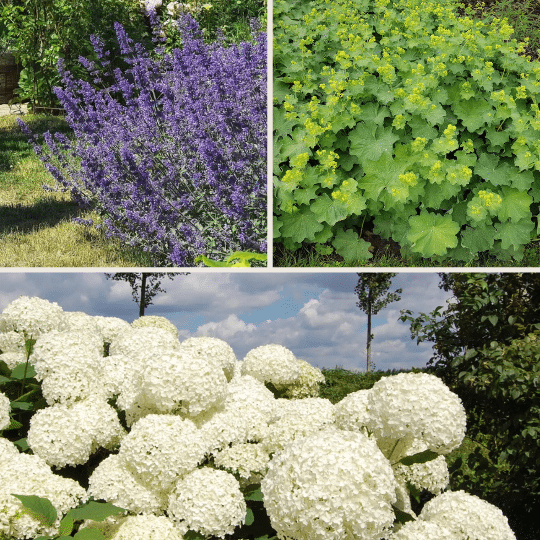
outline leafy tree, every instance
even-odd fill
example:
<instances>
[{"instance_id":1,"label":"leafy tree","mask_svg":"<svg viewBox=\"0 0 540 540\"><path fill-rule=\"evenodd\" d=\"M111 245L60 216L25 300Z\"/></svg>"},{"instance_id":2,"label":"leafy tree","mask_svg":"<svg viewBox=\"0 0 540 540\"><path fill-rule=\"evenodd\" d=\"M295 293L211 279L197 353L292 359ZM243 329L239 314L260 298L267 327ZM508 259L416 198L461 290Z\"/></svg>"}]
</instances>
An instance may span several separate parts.
<instances>
[{"instance_id":1,"label":"leafy tree","mask_svg":"<svg viewBox=\"0 0 540 540\"><path fill-rule=\"evenodd\" d=\"M521 532L520 538L535 538L533 525L540 505L540 273L441 274L440 288L454 293L445 310L440 306L430 313L413 317L411 310L403 310L401 320L411 322L411 338L418 342L429 341L434 342L434 354L429 363L434 371L460 396L467 412L468 436L473 442L473 450L464 456L466 467L458 467L451 477L451 489L465 489L499 506L508 516L513 529Z\"/></svg>"},{"instance_id":2,"label":"leafy tree","mask_svg":"<svg viewBox=\"0 0 540 540\"><path fill-rule=\"evenodd\" d=\"M172 279L177 275L186 275L190 274L186 272L166 273L142 273L122 272L113 274L106 274L107 278L119 281L125 281L129 283L132 289L132 293L133 299L139 307L139 317L144 316L145 309L152 304L152 300L158 293L166 291L161 286L161 280L165 277Z\"/></svg>"},{"instance_id":3,"label":"leafy tree","mask_svg":"<svg viewBox=\"0 0 540 540\"><path fill-rule=\"evenodd\" d=\"M388 293L391 283L392 278L397 274L394 273L358 273L359 279L355 291L359 299L357 305L360 309L366 313L368 317L367 340L367 371L371 370L371 343L374 336L371 331L371 316L376 314L390 303L394 301L400 301L402 289L398 289L393 293Z\"/></svg>"}]
</instances>

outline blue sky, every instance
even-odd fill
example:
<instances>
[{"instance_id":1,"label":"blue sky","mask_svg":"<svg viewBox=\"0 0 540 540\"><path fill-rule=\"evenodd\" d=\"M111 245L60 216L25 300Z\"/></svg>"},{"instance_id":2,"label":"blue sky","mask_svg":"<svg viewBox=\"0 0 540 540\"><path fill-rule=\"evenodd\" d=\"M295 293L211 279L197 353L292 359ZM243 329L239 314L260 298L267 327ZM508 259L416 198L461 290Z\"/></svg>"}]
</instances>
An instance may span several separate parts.
<instances>
[{"instance_id":1,"label":"blue sky","mask_svg":"<svg viewBox=\"0 0 540 540\"><path fill-rule=\"evenodd\" d=\"M359 278L355 272L196 272L161 280L166 292L158 295L145 314L164 316L176 325L182 339L193 336L208 335L224 339L232 346L238 358L242 359L249 350L260 345L278 343L292 350L294 354L318 367L333 368L337 366L352 370L364 369L366 362L365 347L368 317L356 306L357 298L353 291ZM126 283L107 279L103 272L18 272L0 271L0 310L19 296L36 296L56 302L67 311L82 311L91 315L116 316L131 322L138 316L138 309L132 298L130 286ZM410 337L409 326L397 320L401 309L409 309L416 313L427 312L445 304L450 295L439 289L439 275L434 272L401 272L393 280L391 290L403 288L402 299L389 305L372 319L374 338L373 347L373 360L377 369L423 367L431 355L431 344L417 345Z\"/></svg>"}]
</instances>

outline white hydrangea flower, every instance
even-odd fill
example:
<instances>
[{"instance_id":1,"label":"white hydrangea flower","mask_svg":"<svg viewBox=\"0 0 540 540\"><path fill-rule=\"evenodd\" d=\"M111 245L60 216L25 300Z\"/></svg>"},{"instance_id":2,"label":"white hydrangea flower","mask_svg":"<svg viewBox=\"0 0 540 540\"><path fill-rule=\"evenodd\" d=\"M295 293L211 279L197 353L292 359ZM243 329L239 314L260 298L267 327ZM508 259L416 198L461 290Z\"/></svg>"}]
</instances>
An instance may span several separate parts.
<instances>
[{"instance_id":1,"label":"white hydrangea flower","mask_svg":"<svg viewBox=\"0 0 540 540\"><path fill-rule=\"evenodd\" d=\"M232 378L234 373L234 369L237 361L235 353L231 346L224 341L220 339L212 337L191 337L181 342L181 346L190 348L195 353L200 356L212 358L220 364L229 382Z\"/></svg>"},{"instance_id":2,"label":"white hydrangea flower","mask_svg":"<svg viewBox=\"0 0 540 540\"><path fill-rule=\"evenodd\" d=\"M25 352L7 352L0 355L0 361L5 362L9 369L12 370L21 363L25 363L27 359Z\"/></svg>"},{"instance_id":3,"label":"white hydrangea flower","mask_svg":"<svg viewBox=\"0 0 540 540\"><path fill-rule=\"evenodd\" d=\"M376 383L368 394L369 428L377 438L398 439L406 438L423 440L430 450L443 454L449 452L459 446L465 435L466 417L464 408L459 397L455 394L437 377L426 373L401 373L395 376L385 377Z\"/></svg>"},{"instance_id":4,"label":"white hydrangea flower","mask_svg":"<svg viewBox=\"0 0 540 540\"><path fill-rule=\"evenodd\" d=\"M125 332L131 329L131 325L126 321L116 317L94 316L94 320L103 338L104 343L110 344L120 333Z\"/></svg>"},{"instance_id":5,"label":"white hydrangea flower","mask_svg":"<svg viewBox=\"0 0 540 540\"><path fill-rule=\"evenodd\" d=\"M102 339L101 333L94 317L82 312L68 312L64 311L64 315L61 323L58 328L62 332L87 332L98 336Z\"/></svg>"},{"instance_id":6,"label":"white hydrangea flower","mask_svg":"<svg viewBox=\"0 0 540 540\"><path fill-rule=\"evenodd\" d=\"M56 404L50 407L39 410L34 414L31 420L27 438L27 443L32 450L46 461L48 465L61 468L67 465L79 465L87 462L91 454L101 447L112 449L119 443L125 433L113 408L100 398L89 398L74 404Z\"/></svg>"},{"instance_id":7,"label":"white hydrangea flower","mask_svg":"<svg viewBox=\"0 0 540 540\"><path fill-rule=\"evenodd\" d=\"M508 525L508 521L499 508L475 496L462 491L453 492L449 491L436 496L436 497L426 503L419 515L420 520L438 524L446 528L457 538L473 538L477 540L516 540L515 535Z\"/></svg>"},{"instance_id":8,"label":"white hydrangea flower","mask_svg":"<svg viewBox=\"0 0 540 540\"><path fill-rule=\"evenodd\" d=\"M19 452L15 444L8 440L4 438L0 437L0 470L4 465L8 459L10 460L19 456Z\"/></svg>"},{"instance_id":9,"label":"white hydrangea flower","mask_svg":"<svg viewBox=\"0 0 540 540\"><path fill-rule=\"evenodd\" d=\"M11 407L9 398L4 394L0 391L0 431L6 429L10 424L10 417Z\"/></svg>"},{"instance_id":10,"label":"white hydrangea flower","mask_svg":"<svg viewBox=\"0 0 540 540\"><path fill-rule=\"evenodd\" d=\"M170 349L177 350L180 346L179 340L172 335L172 333L162 328L150 327L146 327L134 328L130 327L127 331L119 333L115 339L110 343L109 355L124 355L132 358L135 362L144 364L148 350L155 349L167 350Z\"/></svg>"},{"instance_id":11,"label":"white hydrangea flower","mask_svg":"<svg viewBox=\"0 0 540 540\"><path fill-rule=\"evenodd\" d=\"M151 490L136 479L126 467L124 461L117 455L113 454L106 458L98 465L89 478L88 494L96 499L102 499L119 507L138 513L147 512L161 515L167 506L167 497L161 492Z\"/></svg>"},{"instance_id":12,"label":"white hydrangea flower","mask_svg":"<svg viewBox=\"0 0 540 540\"><path fill-rule=\"evenodd\" d=\"M389 540L418 540L422 539L437 540L462 540L463 536L454 534L444 527L438 524L425 521L416 520L407 522L396 532L389 536Z\"/></svg>"},{"instance_id":13,"label":"white hydrangea flower","mask_svg":"<svg viewBox=\"0 0 540 540\"><path fill-rule=\"evenodd\" d=\"M261 441L265 450L271 453L281 450L291 442L296 439L330 427L335 421L334 407L328 399L318 398L304 398L306 399L295 400L277 399L279 406L276 420L270 423Z\"/></svg>"},{"instance_id":14,"label":"white hydrangea flower","mask_svg":"<svg viewBox=\"0 0 540 540\"><path fill-rule=\"evenodd\" d=\"M178 338L178 330L176 326L164 317L158 316L142 316L135 320L131 324L132 328L140 328L144 327L159 328L163 329L169 332L176 338Z\"/></svg>"},{"instance_id":15,"label":"white hydrangea flower","mask_svg":"<svg viewBox=\"0 0 540 540\"><path fill-rule=\"evenodd\" d=\"M117 403L119 407L125 410L130 422L142 413L178 413L189 416L196 416L218 405L227 394L227 380L221 368L214 363L194 354L190 349L164 350L153 348L147 352L146 363L124 380Z\"/></svg>"},{"instance_id":16,"label":"white hydrangea flower","mask_svg":"<svg viewBox=\"0 0 540 540\"><path fill-rule=\"evenodd\" d=\"M49 374L61 372L75 364L89 364L99 369L100 363L103 356L103 341L99 334L84 331L68 332L52 331L39 337L36 342L29 360L36 370L38 380L42 380Z\"/></svg>"},{"instance_id":17,"label":"white hydrangea flower","mask_svg":"<svg viewBox=\"0 0 540 540\"><path fill-rule=\"evenodd\" d=\"M240 483L242 487L251 484L260 483L266 471L270 458L269 453L265 451L261 444L241 443L225 448L214 455L214 464L216 467L223 468L240 476Z\"/></svg>"},{"instance_id":18,"label":"white hydrangea flower","mask_svg":"<svg viewBox=\"0 0 540 540\"><path fill-rule=\"evenodd\" d=\"M20 353L25 355L25 342L24 335L18 332L12 331L6 332L0 332L0 353Z\"/></svg>"},{"instance_id":19,"label":"white hydrangea flower","mask_svg":"<svg viewBox=\"0 0 540 540\"><path fill-rule=\"evenodd\" d=\"M417 463L408 466L397 462L393 467L397 482L405 486L408 481L414 486L420 490L425 489L434 494L439 493L447 487L449 483L449 473L446 459L442 454L433 460L423 463ZM427 446L421 441L415 441L406 452L406 456L411 456L427 450Z\"/></svg>"},{"instance_id":20,"label":"white hydrangea flower","mask_svg":"<svg viewBox=\"0 0 540 540\"><path fill-rule=\"evenodd\" d=\"M272 384L278 389L282 389L297 382L302 372L300 364L292 352L288 349L280 345L274 344L257 347L249 351L245 357L242 364L242 375L250 375L262 382Z\"/></svg>"},{"instance_id":21,"label":"white hydrangea flower","mask_svg":"<svg viewBox=\"0 0 540 540\"><path fill-rule=\"evenodd\" d=\"M183 535L189 530L194 530L206 536L215 536L222 538L233 533L235 528L244 523L247 509L245 501L238 482L232 475L224 471L204 467L193 471L177 483L169 498L168 512Z\"/></svg>"},{"instance_id":22,"label":"white hydrangea flower","mask_svg":"<svg viewBox=\"0 0 540 540\"><path fill-rule=\"evenodd\" d=\"M132 427L131 431L122 441L118 454L128 469L142 484L155 491L169 491L176 481L190 472L204 459L209 443L191 420L172 415L157 415L151 414L137 421Z\"/></svg>"},{"instance_id":23,"label":"white hydrangea flower","mask_svg":"<svg viewBox=\"0 0 540 540\"><path fill-rule=\"evenodd\" d=\"M293 399L301 399L311 397L319 397L319 385L325 382L325 378L320 369L316 368L306 361L298 359L297 361L299 364L301 371L300 375L297 381L289 386L283 396Z\"/></svg>"},{"instance_id":24,"label":"white hydrangea flower","mask_svg":"<svg viewBox=\"0 0 540 540\"><path fill-rule=\"evenodd\" d=\"M182 540L182 537L173 524L170 519L164 516L156 516L149 514L141 514L134 516L128 516L121 524L117 530L110 538L110 540Z\"/></svg>"},{"instance_id":25,"label":"white hydrangea flower","mask_svg":"<svg viewBox=\"0 0 540 540\"><path fill-rule=\"evenodd\" d=\"M228 394L221 406L193 419L212 443L212 450L214 451L222 449L232 444L261 440L268 428L268 423L275 417L276 400L273 394L259 381L249 376L234 377L228 386Z\"/></svg>"},{"instance_id":26,"label":"white hydrangea flower","mask_svg":"<svg viewBox=\"0 0 540 540\"><path fill-rule=\"evenodd\" d=\"M34 297L21 296L6 306L0 315L0 331L5 332L14 331L31 338L35 339L40 335L58 329L62 322L64 313L62 308L56 303Z\"/></svg>"},{"instance_id":27,"label":"white hydrangea flower","mask_svg":"<svg viewBox=\"0 0 540 540\"><path fill-rule=\"evenodd\" d=\"M107 395L111 397L119 395L127 380L133 376L133 371L132 360L128 357L124 355L110 355L101 359L101 383L104 387Z\"/></svg>"},{"instance_id":28,"label":"white hydrangea flower","mask_svg":"<svg viewBox=\"0 0 540 540\"><path fill-rule=\"evenodd\" d=\"M340 429L352 431L359 431L368 434L367 426L369 421L368 400L369 390L359 390L349 394L335 404L336 424Z\"/></svg>"},{"instance_id":29,"label":"white hydrangea flower","mask_svg":"<svg viewBox=\"0 0 540 540\"><path fill-rule=\"evenodd\" d=\"M42 459L34 455L14 453L9 449L0 462L0 518L0 535L4 534L6 538L18 538L22 539L33 538L39 535L56 535L61 518L70 509L87 500L86 492L76 481L55 475ZM27 511L19 500L12 496L13 492L19 495L35 495L48 498L57 510L58 518L52 526L48 526L33 516Z\"/></svg>"},{"instance_id":30,"label":"white hydrangea flower","mask_svg":"<svg viewBox=\"0 0 540 540\"><path fill-rule=\"evenodd\" d=\"M324 430L296 440L274 456L269 465L269 469L261 484L264 501L271 523L280 538L292 538L299 540L380 540L393 524L394 516L392 505L396 499L396 484L391 466L373 441L361 433L337 430Z\"/></svg>"},{"instance_id":31,"label":"white hydrangea flower","mask_svg":"<svg viewBox=\"0 0 540 540\"><path fill-rule=\"evenodd\" d=\"M55 357L55 362L64 364L62 368L55 367L53 371L47 371L44 377L42 373L37 378L42 380L42 392L44 397L49 405L56 403L73 403L98 394L105 400L108 396L106 391L107 387L100 379L96 363L98 359L95 354L81 354L75 358L68 354L63 354ZM40 369L44 365L40 363Z\"/></svg>"}]
</instances>

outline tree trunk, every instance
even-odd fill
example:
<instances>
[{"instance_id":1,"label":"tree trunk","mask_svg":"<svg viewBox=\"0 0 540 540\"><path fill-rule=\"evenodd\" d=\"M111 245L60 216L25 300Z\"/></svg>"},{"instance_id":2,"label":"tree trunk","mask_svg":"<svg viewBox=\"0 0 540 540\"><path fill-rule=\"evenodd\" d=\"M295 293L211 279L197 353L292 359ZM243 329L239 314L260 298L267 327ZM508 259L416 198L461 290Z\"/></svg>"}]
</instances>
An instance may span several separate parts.
<instances>
[{"instance_id":1,"label":"tree trunk","mask_svg":"<svg viewBox=\"0 0 540 540\"><path fill-rule=\"evenodd\" d=\"M369 311L368 314L368 319L367 340L367 372L369 372L371 368L371 342L372 338L371 331L371 311Z\"/></svg>"},{"instance_id":2,"label":"tree trunk","mask_svg":"<svg viewBox=\"0 0 540 540\"><path fill-rule=\"evenodd\" d=\"M139 317L145 316L144 315L146 299L145 295L146 291L146 279L147 275L146 273L142 273L141 282L141 293L140 298L139 313Z\"/></svg>"}]
</instances>

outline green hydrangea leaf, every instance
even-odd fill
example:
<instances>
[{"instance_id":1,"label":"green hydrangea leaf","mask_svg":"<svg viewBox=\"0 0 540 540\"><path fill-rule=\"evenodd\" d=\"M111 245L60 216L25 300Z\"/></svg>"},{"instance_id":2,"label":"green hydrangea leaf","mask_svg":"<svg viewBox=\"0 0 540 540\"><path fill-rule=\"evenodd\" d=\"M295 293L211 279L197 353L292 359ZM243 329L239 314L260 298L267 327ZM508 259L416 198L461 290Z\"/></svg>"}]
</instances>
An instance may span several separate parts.
<instances>
[{"instance_id":1,"label":"green hydrangea leaf","mask_svg":"<svg viewBox=\"0 0 540 540\"><path fill-rule=\"evenodd\" d=\"M20 500L23 505L46 523L49 525L53 525L57 518L57 511L49 499L33 495L25 495L11 494L15 497Z\"/></svg>"},{"instance_id":2,"label":"green hydrangea leaf","mask_svg":"<svg viewBox=\"0 0 540 540\"><path fill-rule=\"evenodd\" d=\"M359 263L363 263L372 257L372 254L368 251L371 245L363 239L359 238L358 234L351 229L338 231L332 243L338 254L343 257L346 264Z\"/></svg>"},{"instance_id":3,"label":"green hydrangea leaf","mask_svg":"<svg viewBox=\"0 0 540 540\"><path fill-rule=\"evenodd\" d=\"M326 194L321 194L311 206L311 210L316 214L319 222L325 222L332 225L346 218L349 213L347 206L343 203L333 199Z\"/></svg>"},{"instance_id":4,"label":"green hydrangea leaf","mask_svg":"<svg viewBox=\"0 0 540 540\"><path fill-rule=\"evenodd\" d=\"M502 223L503 222L509 220L516 222L522 219L522 218L530 216L530 207L533 201L532 197L525 192L522 192L503 185L501 195L503 199L498 211L498 216Z\"/></svg>"},{"instance_id":5,"label":"green hydrangea leaf","mask_svg":"<svg viewBox=\"0 0 540 540\"><path fill-rule=\"evenodd\" d=\"M411 245L412 250L427 258L437 255L442 255L446 254L447 250L456 247L458 243L457 235L460 229L459 225L453 221L451 217L447 215L443 216L425 211L422 211L420 215L416 216L412 216L409 220L410 229L407 238Z\"/></svg>"},{"instance_id":6,"label":"green hydrangea leaf","mask_svg":"<svg viewBox=\"0 0 540 540\"><path fill-rule=\"evenodd\" d=\"M313 242L315 233L319 232L324 228L323 224L319 222L317 215L312 212L308 206L302 205L297 211L290 214L283 214L281 217L283 224L281 228L281 236L290 238L295 242L302 242L307 239Z\"/></svg>"},{"instance_id":7,"label":"green hydrangea leaf","mask_svg":"<svg viewBox=\"0 0 540 540\"><path fill-rule=\"evenodd\" d=\"M69 510L68 513L73 519L75 521L85 520L102 521L111 516L127 513L127 510L116 506L110 503L102 503L94 501L91 501L78 508Z\"/></svg>"},{"instance_id":8,"label":"green hydrangea leaf","mask_svg":"<svg viewBox=\"0 0 540 540\"><path fill-rule=\"evenodd\" d=\"M496 238L501 240L501 245L504 250L513 247L517 249L526 244L531 240L531 233L534 227L533 222L529 219L523 219L517 222L513 222L497 223L495 226L497 233Z\"/></svg>"}]
</instances>

